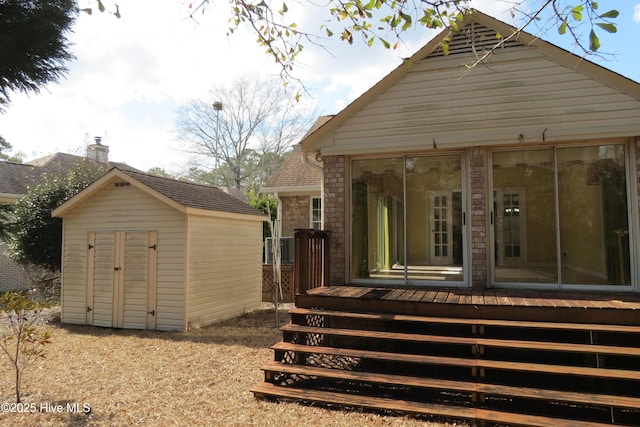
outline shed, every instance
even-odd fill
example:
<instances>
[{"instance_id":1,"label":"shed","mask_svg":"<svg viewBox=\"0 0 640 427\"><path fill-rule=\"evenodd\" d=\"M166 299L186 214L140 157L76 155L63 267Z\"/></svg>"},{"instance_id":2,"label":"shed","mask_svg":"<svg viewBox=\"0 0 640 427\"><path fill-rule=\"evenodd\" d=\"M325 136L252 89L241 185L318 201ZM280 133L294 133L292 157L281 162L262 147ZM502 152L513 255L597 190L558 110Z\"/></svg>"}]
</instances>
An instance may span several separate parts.
<instances>
[{"instance_id":1,"label":"shed","mask_svg":"<svg viewBox=\"0 0 640 427\"><path fill-rule=\"evenodd\" d=\"M267 219L262 213L217 188L195 184L114 168L52 212L52 216L63 218L61 322L133 329L185 330L191 327L200 327L221 319L228 318L259 308L261 301L262 222Z\"/></svg>"}]
</instances>

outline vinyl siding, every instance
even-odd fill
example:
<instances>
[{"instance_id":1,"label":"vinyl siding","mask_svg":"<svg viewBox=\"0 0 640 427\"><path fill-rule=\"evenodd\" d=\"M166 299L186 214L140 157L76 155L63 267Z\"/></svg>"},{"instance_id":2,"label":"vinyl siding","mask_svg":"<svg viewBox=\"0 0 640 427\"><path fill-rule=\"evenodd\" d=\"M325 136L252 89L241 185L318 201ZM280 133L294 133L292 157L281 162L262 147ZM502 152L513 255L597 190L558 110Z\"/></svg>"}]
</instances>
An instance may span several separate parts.
<instances>
[{"instance_id":1,"label":"vinyl siding","mask_svg":"<svg viewBox=\"0 0 640 427\"><path fill-rule=\"evenodd\" d=\"M189 244L188 267L188 318L189 326L199 327L221 319L232 317L259 308L261 303L261 290L262 222L253 220L241 220L222 218L207 218L193 215L189 217L188 237Z\"/></svg>"},{"instance_id":2,"label":"vinyl siding","mask_svg":"<svg viewBox=\"0 0 640 427\"><path fill-rule=\"evenodd\" d=\"M323 154L356 154L430 150L434 148L450 148L543 142L569 141L602 138L634 136L640 134L640 123L637 118L640 101L605 84L599 80L553 61L534 48L521 46L506 49L495 54L484 64L480 64L464 75L470 57L465 54L428 58L415 64L407 75L336 129L334 133L323 138Z\"/></svg>"},{"instance_id":3,"label":"vinyl siding","mask_svg":"<svg viewBox=\"0 0 640 427\"><path fill-rule=\"evenodd\" d=\"M156 329L165 330L184 330L186 324L184 311L185 301L184 281L185 271L185 215L179 212L133 186L116 187L110 182L64 216L64 239L62 289L62 309L61 320L66 323L86 324L87 238L87 232L92 231L158 230L156 312ZM99 319L105 323L108 319Z\"/></svg>"}]
</instances>

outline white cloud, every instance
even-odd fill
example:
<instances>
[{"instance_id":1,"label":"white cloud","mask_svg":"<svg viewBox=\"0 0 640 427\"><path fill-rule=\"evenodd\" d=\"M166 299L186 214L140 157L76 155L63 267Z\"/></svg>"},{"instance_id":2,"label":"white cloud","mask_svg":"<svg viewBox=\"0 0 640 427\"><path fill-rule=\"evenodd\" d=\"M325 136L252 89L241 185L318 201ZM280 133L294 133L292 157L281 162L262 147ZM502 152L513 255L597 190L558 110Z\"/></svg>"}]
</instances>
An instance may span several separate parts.
<instances>
[{"instance_id":1,"label":"white cloud","mask_svg":"<svg viewBox=\"0 0 640 427\"><path fill-rule=\"evenodd\" d=\"M640 3L634 6L634 13L633 18L635 22L640 22Z\"/></svg>"},{"instance_id":2,"label":"white cloud","mask_svg":"<svg viewBox=\"0 0 640 427\"><path fill-rule=\"evenodd\" d=\"M57 151L81 153L85 136L105 136L112 160L126 162L143 170L157 165L174 171L186 166L189 159L174 138L175 111L180 104L190 99L206 97L212 86L223 85L238 76L249 75L277 78L280 69L255 42L255 36L246 27L227 37L228 11L224 3L213 2L205 15L197 14L198 23L186 17L184 0L137 0L132 2L121 2L121 19L97 11L91 16L80 15L71 39L78 59L69 64L70 74L59 84L50 86L39 95L14 94L12 106L0 118L0 134L14 146L14 151L24 151L29 159ZM307 41L294 72L305 84L310 94L302 96L307 109L317 104L319 114L335 114L399 65L403 57L409 57L438 32L420 27L406 32L398 50L388 50L377 44L370 48L357 40L352 46L340 40L320 40L330 52ZM318 31L326 16L305 2L288 4L293 14L289 18L311 32ZM492 0L472 0L471 6L509 23L511 3ZM636 16L640 15L639 5L635 8Z\"/></svg>"}]
</instances>

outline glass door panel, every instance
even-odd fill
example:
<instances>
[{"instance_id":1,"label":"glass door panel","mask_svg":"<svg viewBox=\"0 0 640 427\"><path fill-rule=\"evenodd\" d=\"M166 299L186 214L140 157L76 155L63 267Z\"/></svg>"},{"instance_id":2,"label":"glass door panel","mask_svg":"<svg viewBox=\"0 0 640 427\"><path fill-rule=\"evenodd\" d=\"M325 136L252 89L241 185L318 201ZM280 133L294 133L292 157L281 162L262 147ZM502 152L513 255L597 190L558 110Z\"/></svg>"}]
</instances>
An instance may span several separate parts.
<instances>
[{"instance_id":1,"label":"glass door panel","mask_svg":"<svg viewBox=\"0 0 640 427\"><path fill-rule=\"evenodd\" d=\"M625 169L625 150L623 145L603 145L599 146L564 148L557 150L558 173L559 225L562 259L562 282L567 284L630 285L630 261L626 174Z\"/></svg>"},{"instance_id":2,"label":"glass door panel","mask_svg":"<svg viewBox=\"0 0 640 427\"><path fill-rule=\"evenodd\" d=\"M462 160L460 155L410 157L406 159L407 249L407 276L409 281L434 281L439 282L464 280L463 257L463 215L462 192Z\"/></svg>"},{"instance_id":3,"label":"glass door panel","mask_svg":"<svg viewBox=\"0 0 640 427\"><path fill-rule=\"evenodd\" d=\"M404 229L403 176L404 162L402 158L354 160L352 164L352 275L354 279L363 279L404 280Z\"/></svg>"},{"instance_id":4,"label":"glass door panel","mask_svg":"<svg viewBox=\"0 0 640 427\"><path fill-rule=\"evenodd\" d=\"M493 193L494 275L496 282L523 283L558 283L558 275L555 202L554 149L536 150L493 153Z\"/></svg>"}]
</instances>

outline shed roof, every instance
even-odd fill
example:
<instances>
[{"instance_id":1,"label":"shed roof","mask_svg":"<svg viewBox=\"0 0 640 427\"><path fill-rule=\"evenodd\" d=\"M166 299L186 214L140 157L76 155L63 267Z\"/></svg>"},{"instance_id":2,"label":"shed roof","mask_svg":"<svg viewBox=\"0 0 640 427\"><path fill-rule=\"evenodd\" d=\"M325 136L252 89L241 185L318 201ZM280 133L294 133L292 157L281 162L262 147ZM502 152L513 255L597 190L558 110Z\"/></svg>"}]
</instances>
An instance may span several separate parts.
<instances>
[{"instance_id":1,"label":"shed roof","mask_svg":"<svg viewBox=\"0 0 640 427\"><path fill-rule=\"evenodd\" d=\"M206 212L216 212L233 215L249 216L259 220L266 220L266 216L261 212L218 188L209 186L185 182L163 177L156 176L130 170L122 170L115 167L78 194L64 203L52 212L52 216L62 217L88 197L94 194L115 179L120 179L134 185L152 196L185 213Z\"/></svg>"},{"instance_id":2,"label":"shed roof","mask_svg":"<svg viewBox=\"0 0 640 427\"><path fill-rule=\"evenodd\" d=\"M122 171L122 172L161 194L186 207L208 210L251 215L263 215L261 212L222 190L216 187L197 184L131 171Z\"/></svg>"}]
</instances>

